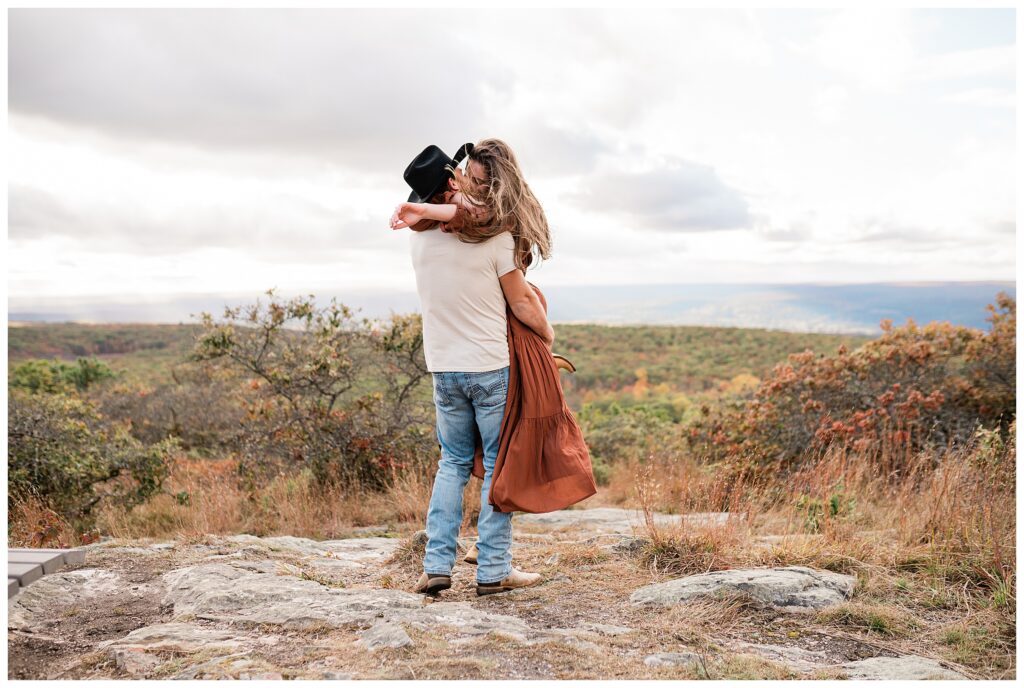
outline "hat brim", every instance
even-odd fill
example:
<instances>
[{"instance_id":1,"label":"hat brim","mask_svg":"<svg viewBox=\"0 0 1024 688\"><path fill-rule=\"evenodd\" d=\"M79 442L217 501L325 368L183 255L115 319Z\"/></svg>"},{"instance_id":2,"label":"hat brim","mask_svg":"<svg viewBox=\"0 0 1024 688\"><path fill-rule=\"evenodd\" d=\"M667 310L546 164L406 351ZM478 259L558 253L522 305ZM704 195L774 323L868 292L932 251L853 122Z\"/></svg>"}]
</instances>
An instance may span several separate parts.
<instances>
[{"instance_id":1,"label":"hat brim","mask_svg":"<svg viewBox=\"0 0 1024 688\"><path fill-rule=\"evenodd\" d=\"M414 189L411 193L407 201L413 203L426 203L443 189L447 183L447 177L433 189L426 198L420 197Z\"/></svg>"}]
</instances>

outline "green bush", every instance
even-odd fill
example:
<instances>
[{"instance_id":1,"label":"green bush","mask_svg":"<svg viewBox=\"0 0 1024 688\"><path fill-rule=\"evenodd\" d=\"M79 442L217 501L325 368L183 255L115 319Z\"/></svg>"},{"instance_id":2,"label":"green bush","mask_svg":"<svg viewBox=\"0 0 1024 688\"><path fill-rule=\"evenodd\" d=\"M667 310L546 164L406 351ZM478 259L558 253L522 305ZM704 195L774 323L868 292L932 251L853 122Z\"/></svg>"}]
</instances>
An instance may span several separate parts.
<instances>
[{"instance_id":1,"label":"green bush","mask_svg":"<svg viewBox=\"0 0 1024 688\"><path fill-rule=\"evenodd\" d=\"M651 446L661 446L675 442L680 436L679 426L673 423L669 412L663 408L645 405L623 406L616 402L605 405L586 403L577 416L593 460L596 478L599 464L606 466L620 460L643 459Z\"/></svg>"},{"instance_id":2,"label":"green bush","mask_svg":"<svg viewBox=\"0 0 1024 688\"><path fill-rule=\"evenodd\" d=\"M8 501L30 494L38 496L75 525L89 523L94 508L105 499L131 508L160 491L169 471L169 458L176 445L173 439L147 447L131 436L124 426L106 427L92 405L81 399L60 394L31 393L19 387L10 391L8 403Z\"/></svg>"},{"instance_id":3,"label":"green bush","mask_svg":"<svg viewBox=\"0 0 1024 688\"><path fill-rule=\"evenodd\" d=\"M429 377L422 349L422 323L419 314L394 316L383 322L356 319L351 309L333 300L326 306L317 307L312 296L283 301L270 289L268 303L226 309L220 323L207 313L202 314L202 331L189 358L214 363L249 379L252 394L244 415L240 470L249 485L260 485L271 476L296 467L309 467L319 485L365 486L376 489L386 487L397 473L436 456L436 442L431 431L429 395L417 394L423 380Z\"/></svg>"},{"instance_id":4,"label":"green bush","mask_svg":"<svg viewBox=\"0 0 1024 688\"><path fill-rule=\"evenodd\" d=\"M83 391L97 381L114 377L113 371L103 362L93 359L79 358L74 365L55 360L33 359L20 364L12 370L9 380L9 388L27 390L32 392L57 393L74 390Z\"/></svg>"},{"instance_id":5,"label":"green bush","mask_svg":"<svg viewBox=\"0 0 1024 688\"><path fill-rule=\"evenodd\" d=\"M128 424L132 435L144 444L152 444L173 436L190 455L218 456L236 450L240 445L241 427L245 416L244 395L248 386L239 376L210 366L181 363L169 367L168 379L152 384L126 380L101 386L87 395L106 418Z\"/></svg>"}]
</instances>

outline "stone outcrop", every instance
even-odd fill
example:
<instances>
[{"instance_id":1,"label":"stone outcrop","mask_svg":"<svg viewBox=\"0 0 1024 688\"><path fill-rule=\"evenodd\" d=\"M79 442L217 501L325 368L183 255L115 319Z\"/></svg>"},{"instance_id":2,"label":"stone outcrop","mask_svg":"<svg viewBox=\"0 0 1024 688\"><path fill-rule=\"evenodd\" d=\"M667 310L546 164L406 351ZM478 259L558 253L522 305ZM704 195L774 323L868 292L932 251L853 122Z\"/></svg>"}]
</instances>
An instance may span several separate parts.
<instances>
[{"instance_id":1,"label":"stone outcrop","mask_svg":"<svg viewBox=\"0 0 1024 688\"><path fill-rule=\"evenodd\" d=\"M576 533L584 531L621 534L626 535L646 530L644 514L642 510L634 510L614 508L595 508L591 509L571 509L539 514L517 514L513 517L514 525L528 525L556 529L568 529ZM652 515L655 526L668 527L683 524L698 526L723 525L731 518L738 518L737 515L726 513L697 513L685 515L654 513Z\"/></svg>"},{"instance_id":2,"label":"stone outcrop","mask_svg":"<svg viewBox=\"0 0 1024 688\"><path fill-rule=\"evenodd\" d=\"M374 537L321 541L295 537L209 536L197 542L105 542L89 546L90 567L50 574L9 602L9 643L36 643L43 678L51 671L52 647L65 648L66 664L53 670L53 679L83 656L85 677L209 679L345 679L387 675L404 660L420 661L435 648L449 648L441 660L465 661L469 671L490 665L496 654L505 662L506 638L518 645L559 644L558 655L575 656L579 667L611 660L643 677L694 673L692 667L706 662L710 672L724 656L743 654L763 658L809 677L818 670L853 679L964 678L935 660L912 656L848 660L888 649L831 642L824 634L784 637L775 631L755 635L779 644L744 642L733 631L714 638L706 657L667 634L651 635L663 627L655 616L663 612L671 619L676 612L660 609L704 597L743 595L784 611L810 611L845 601L854 591L854 577L797 566L720 571L641 586L643 573L630 572L640 583L594 588L604 564L625 565L620 557L634 555L648 545L641 512L612 508L515 515L526 526L515 544L545 576L544 585L485 598L472 596L472 567L456 561L457 586L435 601L410 591L416 562L391 558L409 539ZM730 514L655 515L659 526L727 523ZM574 544L604 549L610 556L597 557L598 565L567 566ZM543 674L547 664L504 666L506 673L493 678ZM458 539L460 553L473 544L472 537ZM64 623L76 627L78 635L61 635ZM801 625L801 618L789 616L785 622ZM106 659L95 668L95 654ZM412 541L422 544L422 530Z\"/></svg>"},{"instance_id":3,"label":"stone outcrop","mask_svg":"<svg viewBox=\"0 0 1024 688\"><path fill-rule=\"evenodd\" d=\"M258 564L245 566L214 562L168 572L163 577L167 590L163 603L173 605L175 614L191 614L204 619L233 622L267 623L295 627L323 624L340 627L362 623L381 612L396 609L414 609L422 605L422 596L409 592L384 589L342 589L326 587L315 581L279 575ZM274 562L266 562L271 568Z\"/></svg>"},{"instance_id":4,"label":"stone outcrop","mask_svg":"<svg viewBox=\"0 0 1024 688\"><path fill-rule=\"evenodd\" d=\"M650 604L668 606L702 597L712 597L730 594L745 594L763 603L788 611L808 611L844 602L852 593L856 582L854 576L796 566L784 567L760 569L735 569L688 576L639 588L630 597L631 602L638 605Z\"/></svg>"},{"instance_id":5,"label":"stone outcrop","mask_svg":"<svg viewBox=\"0 0 1024 688\"><path fill-rule=\"evenodd\" d=\"M100 569L89 568L55 573L47 576L24 589L8 605L8 628L33 632L44 631L61 621L48 612L54 609L70 609L88 600L132 589L118 573Z\"/></svg>"}]
</instances>

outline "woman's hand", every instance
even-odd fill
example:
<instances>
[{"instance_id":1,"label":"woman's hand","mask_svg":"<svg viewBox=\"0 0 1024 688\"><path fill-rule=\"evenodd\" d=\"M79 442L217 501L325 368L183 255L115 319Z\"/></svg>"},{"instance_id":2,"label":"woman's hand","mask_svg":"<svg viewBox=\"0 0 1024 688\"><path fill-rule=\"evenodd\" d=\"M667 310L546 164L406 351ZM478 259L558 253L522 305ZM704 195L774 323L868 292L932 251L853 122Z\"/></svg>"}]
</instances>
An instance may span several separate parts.
<instances>
[{"instance_id":1,"label":"woman's hand","mask_svg":"<svg viewBox=\"0 0 1024 688\"><path fill-rule=\"evenodd\" d=\"M390 219L390 225L391 229L395 230L408 227L415 224L426 217L426 204L417 203L403 202L398 205Z\"/></svg>"}]
</instances>

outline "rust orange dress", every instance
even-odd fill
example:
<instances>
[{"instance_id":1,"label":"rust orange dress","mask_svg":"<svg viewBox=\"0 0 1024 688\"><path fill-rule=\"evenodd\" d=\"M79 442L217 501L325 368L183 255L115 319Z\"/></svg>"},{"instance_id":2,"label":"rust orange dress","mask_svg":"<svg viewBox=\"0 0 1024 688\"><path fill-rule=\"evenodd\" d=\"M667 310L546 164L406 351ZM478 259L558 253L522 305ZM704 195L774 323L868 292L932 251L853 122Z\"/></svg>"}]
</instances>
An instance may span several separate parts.
<instances>
[{"instance_id":1,"label":"rust orange dress","mask_svg":"<svg viewBox=\"0 0 1024 688\"><path fill-rule=\"evenodd\" d=\"M507 305L508 335L510 366L507 398L501 427L498 453L491 481L488 501L495 511L541 513L563 509L595 494L597 490L589 452L579 425L566 403L557 366L550 350L539 335L517 318ZM482 479L484 475L482 442L478 430L472 475ZM538 287L528 281L547 312L546 300Z\"/></svg>"}]
</instances>

